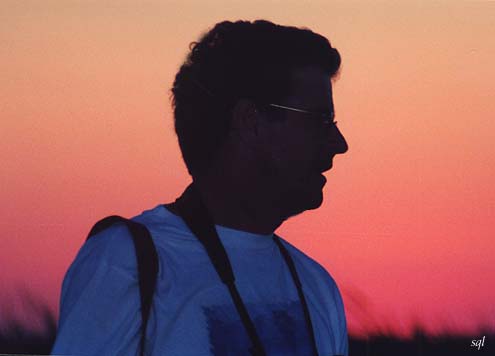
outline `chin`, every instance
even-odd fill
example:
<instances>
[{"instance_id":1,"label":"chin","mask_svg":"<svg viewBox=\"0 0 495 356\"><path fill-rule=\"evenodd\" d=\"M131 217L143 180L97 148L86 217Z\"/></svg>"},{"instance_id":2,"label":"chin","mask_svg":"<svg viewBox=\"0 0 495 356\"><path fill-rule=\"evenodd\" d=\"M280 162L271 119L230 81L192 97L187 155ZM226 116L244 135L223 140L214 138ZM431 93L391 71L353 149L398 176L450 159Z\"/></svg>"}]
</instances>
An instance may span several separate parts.
<instances>
[{"instance_id":1,"label":"chin","mask_svg":"<svg viewBox=\"0 0 495 356\"><path fill-rule=\"evenodd\" d=\"M311 206L306 209L308 210L313 210L318 208L322 205L323 201L323 193L321 192L316 196L314 197L309 205Z\"/></svg>"},{"instance_id":2,"label":"chin","mask_svg":"<svg viewBox=\"0 0 495 356\"><path fill-rule=\"evenodd\" d=\"M281 195L285 197L284 202L281 205L286 212L286 216L294 216L302 213L307 210L313 210L317 209L322 205L323 201L323 186L310 185L306 183L303 186L299 185L295 190L294 188L286 190L285 194Z\"/></svg>"},{"instance_id":3,"label":"chin","mask_svg":"<svg viewBox=\"0 0 495 356\"><path fill-rule=\"evenodd\" d=\"M305 195L305 199L294 202L294 206L293 213L289 215L293 216L301 213L307 210L313 210L317 209L322 205L323 201L323 194L321 190L319 192Z\"/></svg>"}]
</instances>

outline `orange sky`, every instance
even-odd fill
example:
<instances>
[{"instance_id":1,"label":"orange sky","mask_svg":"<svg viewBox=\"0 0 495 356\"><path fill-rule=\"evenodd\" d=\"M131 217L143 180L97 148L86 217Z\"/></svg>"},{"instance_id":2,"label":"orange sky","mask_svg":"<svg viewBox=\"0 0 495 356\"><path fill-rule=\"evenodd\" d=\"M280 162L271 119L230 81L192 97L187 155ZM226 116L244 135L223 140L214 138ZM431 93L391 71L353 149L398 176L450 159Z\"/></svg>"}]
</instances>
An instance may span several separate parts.
<instances>
[{"instance_id":1,"label":"orange sky","mask_svg":"<svg viewBox=\"0 0 495 356\"><path fill-rule=\"evenodd\" d=\"M305 26L326 36L343 56L342 74L333 89L338 123L349 144L349 152L336 158L324 190L325 200L321 208L290 219L277 232L323 264L335 278L344 297L350 332L356 334L391 326L396 333L407 334L414 319L419 321L434 333L446 329L474 334L481 323L489 323L495 330L495 238L495 161L493 145L495 126L495 2L455 2L431 4L387 5L368 2L271 2L209 1L207 5L193 2L147 2L143 5L127 1L106 2L4 1L0 2L0 128L2 135L0 142L0 219L3 235L0 257L2 261L0 303L23 307L16 301L7 301L22 283L57 310L62 278L94 222L107 215L133 216L158 204L172 201L189 181L174 137L168 90L191 41L218 21L262 18L286 25Z\"/></svg>"}]
</instances>

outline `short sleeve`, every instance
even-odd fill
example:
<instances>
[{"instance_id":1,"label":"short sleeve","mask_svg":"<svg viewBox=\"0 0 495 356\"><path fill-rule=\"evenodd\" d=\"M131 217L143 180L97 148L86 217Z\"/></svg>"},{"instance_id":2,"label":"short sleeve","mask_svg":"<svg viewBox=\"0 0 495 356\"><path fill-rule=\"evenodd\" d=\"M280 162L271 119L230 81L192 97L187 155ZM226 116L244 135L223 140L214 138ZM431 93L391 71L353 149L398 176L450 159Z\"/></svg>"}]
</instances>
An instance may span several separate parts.
<instances>
[{"instance_id":1,"label":"short sleeve","mask_svg":"<svg viewBox=\"0 0 495 356\"><path fill-rule=\"evenodd\" d=\"M94 236L85 243L64 277L60 303L60 315L56 339L51 354L60 355L138 355L141 333L141 318L138 280L119 265L114 264L105 255L112 251L112 243L118 241L112 239L112 233L120 232L125 233L125 227L115 229L111 227L112 231L100 234L108 236ZM124 246L131 238L129 232L127 237L119 236Z\"/></svg>"}]
</instances>

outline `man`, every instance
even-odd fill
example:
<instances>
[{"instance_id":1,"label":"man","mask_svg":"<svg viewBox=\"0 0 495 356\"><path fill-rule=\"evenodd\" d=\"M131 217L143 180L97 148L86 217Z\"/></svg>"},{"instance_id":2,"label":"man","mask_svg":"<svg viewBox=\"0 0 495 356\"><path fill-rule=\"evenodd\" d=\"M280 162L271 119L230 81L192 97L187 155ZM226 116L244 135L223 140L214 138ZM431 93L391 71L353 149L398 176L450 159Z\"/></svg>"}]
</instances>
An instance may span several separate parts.
<instances>
[{"instance_id":1,"label":"man","mask_svg":"<svg viewBox=\"0 0 495 356\"><path fill-rule=\"evenodd\" d=\"M333 120L334 112L331 81L340 68L340 55L325 38L309 30L276 25L267 21L220 22L195 44L176 76L172 90L176 132L183 157L193 182L176 202L156 206L131 219L146 226L150 232L158 253L159 271L146 333L146 353L152 355L249 355L250 345L258 343L262 355L348 355L347 329L342 299L335 281L320 264L274 233L285 220L306 210L318 208L323 202L322 189L326 181L321 172L331 169L334 155L348 151L347 143ZM136 355L138 351L141 323L138 277L134 248L129 230L124 225L116 225L99 233L85 243L68 271L63 283L59 327L53 353L87 355ZM206 251L181 214L194 198L203 204L232 266L237 292L229 291L220 279ZM294 263L295 272L291 271L277 243L281 243ZM236 292L248 312L243 316L233 301ZM251 320L254 331L249 333L244 318Z\"/></svg>"}]
</instances>

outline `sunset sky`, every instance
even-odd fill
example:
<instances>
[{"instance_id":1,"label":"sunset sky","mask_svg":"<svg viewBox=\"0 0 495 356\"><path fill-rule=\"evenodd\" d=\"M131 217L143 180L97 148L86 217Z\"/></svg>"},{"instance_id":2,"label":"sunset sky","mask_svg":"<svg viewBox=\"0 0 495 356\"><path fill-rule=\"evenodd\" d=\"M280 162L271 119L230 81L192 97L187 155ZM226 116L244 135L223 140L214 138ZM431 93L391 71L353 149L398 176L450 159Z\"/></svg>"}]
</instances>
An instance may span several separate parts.
<instances>
[{"instance_id":1,"label":"sunset sky","mask_svg":"<svg viewBox=\"0 0 495 356\"><path fill-rule=\"evenodd\" d=\"M495 327L495 103L495 2L469 2L465 1L392 3L364 1L133 1L1 1L0 6L0 198L1 234L0 306L18 314L30 314L17 296L23 287L48 304L57 315L62 278L95 221L109 215L134 216L157 205L174 200L190 180L181 158L174 132L169 92L175 74L187 53L189 44L219 21L265 19L283 25L306 27L327 37L342 55L342 71L333 89L338 124L350 147L346 154L337 156L325 187L322 207L287 220L276 232L321 263L336 280L344 299L350 334L364 334L385 328L406 336L416 321L432 334L447 331L467 333L477 338L480 325Z\"/></svg>"}]
</instances>

